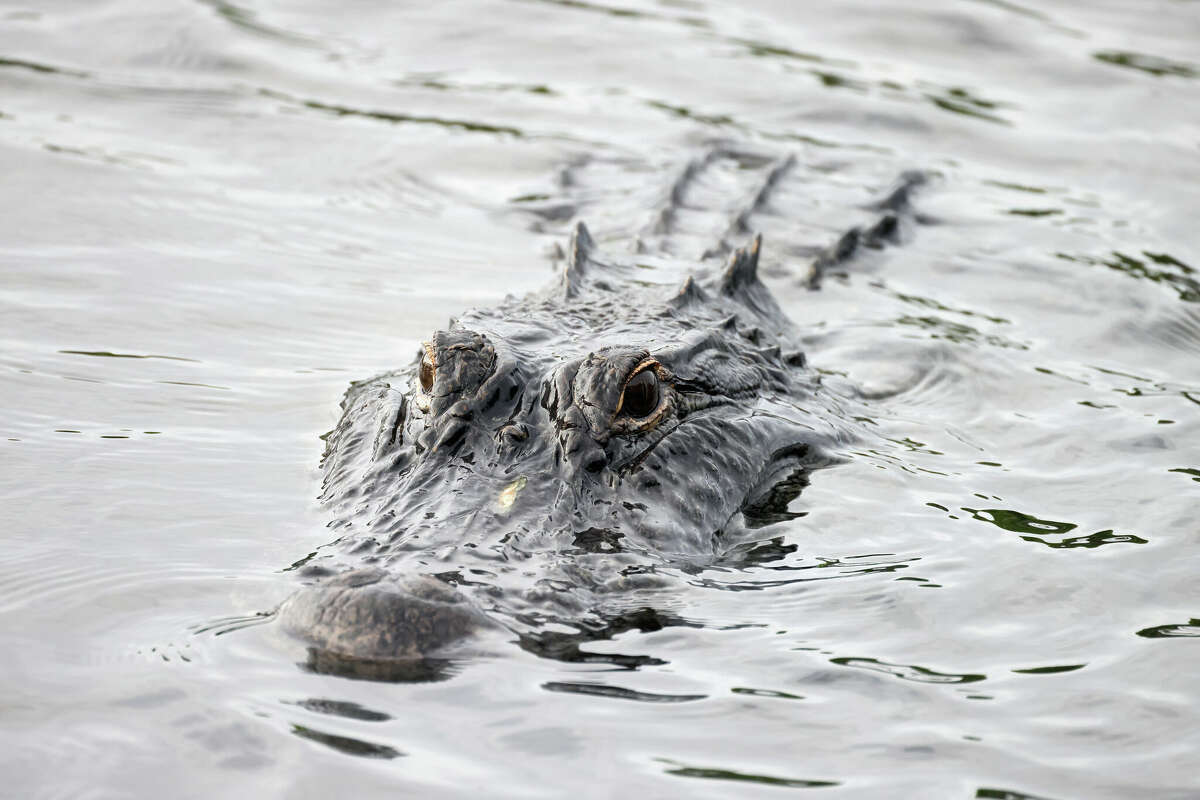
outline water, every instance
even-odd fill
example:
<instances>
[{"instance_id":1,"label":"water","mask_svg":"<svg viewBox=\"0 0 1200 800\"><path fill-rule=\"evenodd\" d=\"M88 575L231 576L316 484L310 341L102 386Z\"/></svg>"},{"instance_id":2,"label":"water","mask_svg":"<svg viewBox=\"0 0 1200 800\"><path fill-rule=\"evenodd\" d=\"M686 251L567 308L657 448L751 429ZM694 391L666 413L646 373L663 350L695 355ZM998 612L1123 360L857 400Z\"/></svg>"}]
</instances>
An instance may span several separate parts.
<instances>
[{"instance_id":1,"label":"water","mask_svg":"<svg viewBox=\"0 0 1200 800\"><path fill-rule=\"evenodd\" d=\"M1187 798L1200 796L1200 637L1196 508L1200 507L1200 53L1197 3L845 3L529 0L411 5L370 2L5 2L0 5L0 350L5 526L0 562L0 748L5 794L15 797L430 795L448 797L773 796L803 789L824 797ZM851 209L908 167L938 173L917 204L932 224L814 294L799 287L800 260L767 250L770 280L786 310L809 330L813 365L877 397L874 422L888 446L863 445L847 465L818 473L792 510L808 512L778 533L785 557L752 569L706 569L673 610L696 625L623 634L590 650L651 655L667 663L634 670L540 659L513 646L462 664L442 683L383 684L311 674L273 625L246 625L296 587L283 568L333 538L315 501L320 441L347 383L408 361L421 340L459 310L543 286L569 218L535 225L521 198L554 192L557 170L586 158L611 172L613 190L586 201L579 214L614 237L680 165L715 137L795 155L811 189L794 212L813 244L828 243Z\"/></svg>"}]
</instances>

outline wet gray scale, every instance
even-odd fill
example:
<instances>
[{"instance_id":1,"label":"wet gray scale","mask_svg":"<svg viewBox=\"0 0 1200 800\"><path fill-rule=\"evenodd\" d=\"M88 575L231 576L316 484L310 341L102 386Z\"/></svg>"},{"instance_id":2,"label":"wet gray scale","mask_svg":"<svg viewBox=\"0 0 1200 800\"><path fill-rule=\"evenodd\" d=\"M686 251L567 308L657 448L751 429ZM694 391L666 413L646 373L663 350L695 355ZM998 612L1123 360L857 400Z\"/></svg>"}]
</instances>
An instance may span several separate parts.
<instances>
[{"instance_id":1,"label":"wet gray scale","mask_svg":"<svg viewBox=\"0 0 1200 800\"><path fill-rule=\"evenodd\" d=\"M13 2L0 4L0 354L5 525L0 560L0 772L12 796L562 796L763 797L794 788L832 797L1187 798L1198 796L1200 634L1196 511L1200 504L1200 15L1194 3L849 3L509 0L419 5L375 2ZM447 319L550 284L579 219L621 266L609 282L654 288L666 261L715 264L762 232L760 275L799 331L807 364L825 388L786 413L842 421L860 431L827 467L781 480L745 509L740 538L691 556L637 551L638 567L616 577L606 627L584 631L548 617L531 591L515 624L454 655L385 664L305 650L270 615L356 529L318 504L322 443L349 383L405 367ZM436 530L427 553L411 541L399 565L465 589L513 579L515 552L536 545L536 530L519 530L486 561ZM562 558L586 578L643 546L617 527L593 526L564 544ZM874 229L888 187L913 168L931 176L896 222ZM563 567L537 591L571 598L571 571ZM829 256L853 226L863 246L844 263ZM368 552L387 552L384 524Z\"/></svg>"}]
</instances>

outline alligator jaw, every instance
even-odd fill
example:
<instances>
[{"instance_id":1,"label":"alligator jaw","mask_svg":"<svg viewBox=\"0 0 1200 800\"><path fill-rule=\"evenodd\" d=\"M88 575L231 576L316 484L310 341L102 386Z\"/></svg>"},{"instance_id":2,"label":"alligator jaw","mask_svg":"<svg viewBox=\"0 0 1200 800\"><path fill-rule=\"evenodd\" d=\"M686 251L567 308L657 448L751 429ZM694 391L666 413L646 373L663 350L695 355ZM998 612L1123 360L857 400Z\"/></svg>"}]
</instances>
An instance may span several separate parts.
<instances>
[{"instance_id":1,"label":"alligator jaw","mask_svg":"<svg viewBox=\"0 0 1200 800\"><path fill-rule=\"evenodd\" d=\"M433 578L422 576L394 577L378 567L347 571L305 588L285 602L279 611L284 630L310 644L308 666L315 671L376 679L390 675L392 680L432 679L438 660L429 658L481 631L497 627L454 589Z\"/></svg>"}]
</instances>

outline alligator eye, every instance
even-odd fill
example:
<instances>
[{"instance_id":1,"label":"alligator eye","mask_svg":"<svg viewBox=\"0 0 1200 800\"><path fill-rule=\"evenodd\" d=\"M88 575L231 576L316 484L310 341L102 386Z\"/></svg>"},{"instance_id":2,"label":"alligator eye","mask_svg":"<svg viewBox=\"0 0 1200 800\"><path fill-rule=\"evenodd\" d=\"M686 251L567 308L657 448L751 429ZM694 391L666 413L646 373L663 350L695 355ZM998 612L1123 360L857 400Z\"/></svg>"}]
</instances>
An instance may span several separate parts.
<instances>
[{"instance_id":1,"label":"alligator eye","mask_svg":"<svg viewBox=\"0 0 1200 800\"><path fill-rule=\"evenodd\" d=\"M632 377L626 385L622 396L620 408L625 413L634 418L642 418L648 416L658 408L660 400L660 389L659 378L653 367L642 370Z\"/></svg>"},{"instance_id":2,"label":"alligator eye","mask_svg":"<svg viewBox=\"0 0 1200 800\"><path fill-rule=\"evenodd\" d=\"M435 368L428 355L421 361L419 372L419 378L421 386L424 392L428 393L432 390L435 376Z\"/></svg>"}]
</instances>

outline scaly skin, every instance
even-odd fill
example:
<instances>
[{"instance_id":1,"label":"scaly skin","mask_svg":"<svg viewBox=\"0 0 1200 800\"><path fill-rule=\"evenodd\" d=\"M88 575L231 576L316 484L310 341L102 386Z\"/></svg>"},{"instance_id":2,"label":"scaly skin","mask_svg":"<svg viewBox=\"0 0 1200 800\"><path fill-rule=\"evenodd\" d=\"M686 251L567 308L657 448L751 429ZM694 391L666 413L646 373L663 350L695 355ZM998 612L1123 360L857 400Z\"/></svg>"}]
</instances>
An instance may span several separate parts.
<instances>
[{"instance_id":1,"label":"scaly skin","mask_svg":"<svg viewBox=\"0 0 1200 800\"><path fill-rule=\"evenodd\" d=\"M677 260L639 257L637 264L601 256L585 226L576 226L561 279L544 291L485 310L472 310L432 337L410 367L353 384L343 400L341 421L326 438L323 493L340 539L300 571L310 583L280 608L284 627L310 644L310 667L360 677L409 679L429 672L415 667L481 629L508 630L528 650L567 660L590 658L577 644L633 628L650 629L683 621L655 608L669 604L674 579L659 567L668 562L702 565L750 539L753 527L788 518L787 504L805 486L807 473L836 460L836 451L856 436L856 425L805 362L798 333L757 275L760 239L732 252L721 269L701 268L682 276ZM818 255L809 279L845 259L876 233L855 231L852 242ZM873 230L891 237L904 206L893 192ZM766 202L764 189L738 218L739 225ZM768 175L768 189L781 179L782 165ZM674 187L669 201L682 203L682 189ZM901 184L905 204L914 177Z\"/></svg>"}]
</instances>

